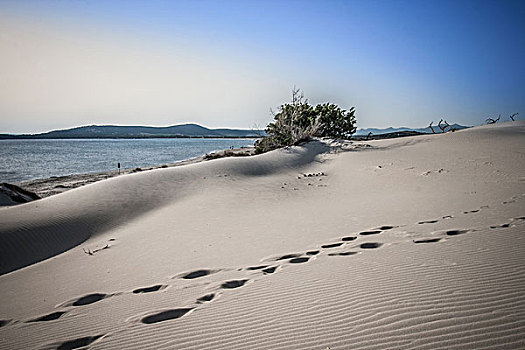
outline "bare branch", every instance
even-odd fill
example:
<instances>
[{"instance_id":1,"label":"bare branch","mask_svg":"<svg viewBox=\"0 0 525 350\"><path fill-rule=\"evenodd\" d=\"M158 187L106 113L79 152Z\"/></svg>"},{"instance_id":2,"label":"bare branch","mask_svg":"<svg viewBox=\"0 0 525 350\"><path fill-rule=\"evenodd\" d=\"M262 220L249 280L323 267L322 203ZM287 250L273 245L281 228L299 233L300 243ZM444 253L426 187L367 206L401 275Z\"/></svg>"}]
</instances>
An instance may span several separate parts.
<instances>
[{"instance_id":1,"label":"bare branch","mask_svg":"<svg viewBox=\"0 0 525 350\"><path fill-rule=\"evenodd\" d=\"M258 123L254 123L252 126L251 130L260 138L263 137L262 130L259 125Z\"/></svg>"},{"instance_id":2,"label":"bare branch","mask_svg":"<svg viewBox=\"0 0 525 350\"><path fill-rule=\"evenodd\" d=\"M501 118L501 114L500 114L497 119L489 118L486 119L486 123L489 124L493 124L497 123L500 119Z\"/></svg>"},{"instance_id":3,"label":"bare branch","mask_svg":"<svg viewBox=\"0 0 525 350\"><path fill-rule=\"evenodd\" d=\"M438 127L441 129L442 133L445 133L446 125L444 125L442 126L443 119L440 119L439 124L438 122Z\"/></svg>"},{"instance_id":4,"label":"bare branch","mask_svg":"<svg viewBox=\"0 0 525 350\"><path fill-rule=\"evenodd\" d=\"M449 130L450 131L454 131L450 125L446 120L444 120L445 128L445 130L448 126Z\"/></svg>"},{"instance_id":5,"label":"bare branch","mask_svg":"<svg viewBox=\"0 0 525 350\"><path fill-rule=\"evenodd\" d=\"M434 131L432 124L433 126L433 121L431 121L429 125L430 128L433 134L437 133L435 131L435 129Z\"/></svg>"}]
</instances>

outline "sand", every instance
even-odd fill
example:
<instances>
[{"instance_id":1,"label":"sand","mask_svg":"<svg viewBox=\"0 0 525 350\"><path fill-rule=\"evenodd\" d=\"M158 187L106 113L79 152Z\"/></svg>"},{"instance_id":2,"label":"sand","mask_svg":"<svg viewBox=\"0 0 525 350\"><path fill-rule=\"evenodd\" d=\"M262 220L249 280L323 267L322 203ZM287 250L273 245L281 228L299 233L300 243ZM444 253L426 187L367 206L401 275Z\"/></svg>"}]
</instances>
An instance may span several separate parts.
<instances>
[{"instance_id":1,"label":"sand","mask_svg":"<svg viewBox=\"0 0 525 350\"><path fill-rule=\"evenodd\" d=\"M525 349L525 153L525 122L517 121L443 134L361 142L337 142L325 139L248 158L227 158L116 177L26 204L0 209L0 349L78 348L105 349Z\"/></svg>"},{"instance_id":2,"label":"sand","mask_svg":"<svg viewBox=\"0 0 525 350\"><path fill-rule=\"evenodd\" d=\"M216 151L204 155L173 163L143 167L110 171L95 172L82 174L74 174L62 176L55 176L48 178L23 181L15 184L23 189L31 192L42 198L61 193L96 182L114 177L150 170L188 165L213 159L232 156L237 157L252 155L255 153L254 147L246 147ZM10 196L5 195L0 187L0 206L16 205L19 202L14 202Z\"/></svg>"}]
</instances>

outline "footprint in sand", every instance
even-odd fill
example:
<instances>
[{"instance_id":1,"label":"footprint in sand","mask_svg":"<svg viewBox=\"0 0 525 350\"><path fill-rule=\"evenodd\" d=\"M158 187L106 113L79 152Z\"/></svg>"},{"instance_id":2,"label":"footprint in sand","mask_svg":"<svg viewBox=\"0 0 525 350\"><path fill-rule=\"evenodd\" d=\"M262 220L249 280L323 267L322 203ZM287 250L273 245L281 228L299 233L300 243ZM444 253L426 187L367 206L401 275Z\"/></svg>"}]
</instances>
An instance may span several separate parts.
<instances>
[{"instance_id":1,"label":"footprint in sand","mask_svg":"<svg viewBox=\"0 0 525 350\"><path fill-rule=\"evenodd\" d=\"M299 257L303 254L291 253L289 254L287 254L274 259L275 261L286 260Z\"/></svg>"},{"instance_id":2,"label":"footprint in sand","mask_svg":"<svg viewBox=\"0 0 525 350\"><path fill-rule=\"evenodd\" d=\"M262 265L258 265L260 266L251 266L246 268L245 270L252 271L263 270L261 271L265 274L270 274L275 272L277 268L276 266ZM242 271L244 269L239 269L239 271Z\"/></svg>"},{"instance_id":3,"label":"footprint in sand","mask_svg":"<svg viewBox=\"0 0 525 350\"><path fill-rule=\"evenodd\" d=\"M366 243L362 243L360 246L361 249L374 249L379 248L382 244L383 243L373 242L368 242Z\"/></svg>"},{"instance_id":4,"label":"footprint in sand","mask_svg":"<svg viewBox=\"0 0 525 350\"><path fill-rule=\"evenodd\" d=\"M464 211L463 214L465 214L476 213L480 211L481 210L472 210L470 211Z\"/></svg>"},{"instance_id":5,"label":"footprint in sand","mask_svg":"<svg viewBox=\"0 0 525 350\"><path fill-rule=\"evenodd\" d=\"M383 231L392 229L398 226L394 226L386 225L384 226L382 226L378 228L378 229Z\"/></svg>"},{"instance_id":6,"label":"footprint in sand","mask_svg":"<svg viewBox=\"0 0 525 350\"><path fill-rule=\"evenodd\" d=\"M0 320L0 328L5 326L11 322L13 320Z\"/></svg>"},{"instance_id":7,"label":"footprint in sand","mask_svg":"<svg viewBox=\"0 0 525 350\"><path fill-rule=\"evenodd\" d=\"M94 293L93 293L81 297L77 299L67 302L59 306L82 306L91 304L113 296L115 294Z\"/></svg>"},{"instance_id":8,"label":"footprint in sand","mask_svg":"<svg viewBox=\"0 0 525 350\"><path fill-rule=\"evenodd\" d=\"M147 324L151 324L170 320L177 319L183 316L194 308L179 308L177 309L172 309L163 311L143 317L141 320L142 323Z\"/></svg>"},{"instance_id":9,"label":"footprint in sand","mask_svg":"<svg viewBox=\"0 0 525 350\"><path fill-rule=\"evenodd\" d=\"M206 276L220 271L218 270L211 270L205 269L201 269L199 270L193 271L188 273L184 273L181 275L176 276L175 278L190 279L194 279Z\"/></svg>"},{"instance_id":10,"label":"footprint in sand","mask_svg":"<svg viewBox=\"0 0 525 350\"><path fill-rule=\"evenodd\" d=\"M431 238L427 239L423 239L415 240L413 242L417 244L420 243L435 243L440 241L442 239L440 238Z\"/></svg>"},{"instance_id":11,"label":"footprint in sand","mask_svg":"<svg viewBox=\"0 0 525 350\"><path fill-rule=\"evenodd\" d=\"M449 236L454 236L462 234L469 232L469 230L448 230L450 231L446 231L445 234Z\"/></svg>"},{"instance_id":12,"label":"footprint in sand","mask_svg":"<svg viewBox=\"0 0 525 350\"><path fill-rule=\"evenodd\" d=\"M58 350L67 350L74 349L83 348L88 346L100 338L104 336L104 334L101 335L91 336L90 336L69 340L64 342L51 344L51 347L55 348Z\"/></svg>"},{"instance_id":13,"label":"footprint in sand","mask_svg":"<svg viewBox=\"0 0 525 350\"><path fill-rule=\"evenodd\" d=\"M277 268L276 266L272 267L269 267L262 270L264 274L271 274L275 272Z\"/></svg>"},{"instance_id":14,"label":"footprint in sand","mask_svg":"<svg viewBox=\"0 0 525 350\"><path fill-rule=\"evenodd\" d=\"M242 280L233 280L225 282L221 284L221 288L226 289L233 289L241 287L247 282L249 281L248 279L244 279Z\"/></svg>"},{"instance_id":15,"label":"footprint in sand","mask_svg":"<svg viewBox=\"0 0 525 350\"><path fill-rule=\"evenodd\" d=\"M490 226L491 229L503 228L507 228L511 226L510 225L509 223L503 223L505 224Z\"/></svg>"},{"instance_id":16,"label":"footprint in sand","mask_svg":"<svg viewBox=\"0 0 525 350\"><path fill-rule=\"evenodd\" d=\"M439 221L437 220L428 220L424 221L421 221L417 223L421 225L424 224L431 224L436 223Z\"/></svg>"},{"instance_id":17,"label":"footprint in sand","mask_svg":"<svg viewBox=\"0 0 525 350\"><path fill-rule=\"evenodd\" d=\"M155 285L147 287L139 288L132 291L133 294L138 294L149 293L158 291L167 287L167 285L163 285L160 284L156 285Z\"/></svg>"},{"instance_id":18,"label":"footprint in sand","mask_svg":"<svg viewBox=\"0 0 525 350\"><path fill-rule=\"evenodd\" d=\"M383 231L379 230L371 230L369 231L364 231L359 233L359 235L363 235L363 236L379 234Z\"/></svg>"},{"instance_id":19,"label":"footprint in sand","mask_svg":"<svg viewBox=\"0 0 525 350\"><path fill-rule=\"evenodd\" d=\"M321 248L328 249L338 247L342 245L344 243L339 242L338 243L334 243L321 245Z\"/></svg>"},{"instance_id":20,"label":"footprint in sand","mask_svg":"<svg viewBox=\"0 0 525 350\"><path fill-rule=\"evenodd\" d=\"M307 250L306 255L314 256L318 254L319 254L320 251L318 250L314 250L316 251L308 251Z\"/></svg>"},{"instance_id":21,"label":"footprint in sand","mask_svg":"<svg viewBox=\"0 0 525 350\"><path fill-rule=\"evenodd\" d=\"M215 297L215 294L213 293L209 294L208 294L197 299L197 303L201 303L208 302L212 301Z\"/></svg>"},{"instance_id":22,"label":"footprint in sand","mask_svg":"<svg viewBox=\"0 0 525 350\"><path fill-rule=\"evenodd\" d=\"M327 254L329 255L327 256L349 256L358 254L358 252L350 251L346 252L332 253Z\"/></svg>"},{"instance_id":23,"label":"footprint in sand","mask_svg":"<svg viewBox=\"0 0 525 350\"><path fill-rule=\"evenodd\" d=\"M343 236L342 241L346 242L349 241L353 241L357 239L357 237L355 236L346 236L348 237L344 237Z\"/></svg>"},{"instance_id":24,"label":"footprint in sand","mask_svg":"<svg viewBox=\"0 0 525 350\"><path fill-rule=\"evenodd\" d=\"M310 258L308 257L296 257L298 258L293 258L289 260L289 262L295 264L299 263L303 263L308 262Z\"/></svg>"},{"instance_id":25,"label":"footprint in sand","mask_svg":"<svg viewBox=\"0 0 525 350\"><path fill-rule=\"evenodd\" d=\"M55 320L59 319L60 317L66 313L67 312L60 311L58 312L54 312L28 321L25 323L36 322L43 322Z\"/></svg>"}]
</instances>

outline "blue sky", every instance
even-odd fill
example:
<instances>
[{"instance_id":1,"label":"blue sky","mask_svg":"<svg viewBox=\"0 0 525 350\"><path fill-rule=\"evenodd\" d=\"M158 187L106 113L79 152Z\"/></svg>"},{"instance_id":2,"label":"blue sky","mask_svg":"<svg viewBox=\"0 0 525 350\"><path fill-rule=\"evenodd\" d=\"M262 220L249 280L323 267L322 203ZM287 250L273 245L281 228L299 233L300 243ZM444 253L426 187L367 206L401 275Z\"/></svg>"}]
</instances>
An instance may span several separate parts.
<instances>
[{"instance_id":1,"label":"blue sky","mask_svg":"<svg viewBox=\"0 0 525 350\"><path fill-rule=\"evenodd\" d=\"M301 88L311 103L333 102L344 108L355 106L359 127L424 126L443 117L451 122L478 126L489 116L525 113L525 5L524 1L142 1L18 1L0 1L0 132L34 132L91 124L148 125L160 126L194 122L210 127L252 128L256 125L263 127L271 120L270 110L289 100L293 85Z\"/></svg>"}]
</instances>

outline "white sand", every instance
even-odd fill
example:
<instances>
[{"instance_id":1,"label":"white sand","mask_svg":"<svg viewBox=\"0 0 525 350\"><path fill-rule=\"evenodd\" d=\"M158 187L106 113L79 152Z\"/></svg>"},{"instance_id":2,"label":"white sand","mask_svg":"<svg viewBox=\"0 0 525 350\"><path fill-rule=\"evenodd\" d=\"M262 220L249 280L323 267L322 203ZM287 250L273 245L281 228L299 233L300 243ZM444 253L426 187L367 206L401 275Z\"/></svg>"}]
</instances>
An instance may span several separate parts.
<instances>
[{"instance_id":1,"label":"white sand","mask_svg":"<svg viewBox=\"0 0 525 350\"><path fill-rule=\"evenodd\" d=\"M305 145L249 158L229 158L113 178L27 204L0 209L0 271L5 274L0 277L0 349L69 348L84 346L94 349L332 349L516 349L525 348L525 136L525 122L518 121L445 134L355 143L312 142ZM145 293L133 293L144 287L153 287ZM274 270L251 269L262 265ZM295 253L297 258L277 259Z\"/></svg>"}]
</instances>

